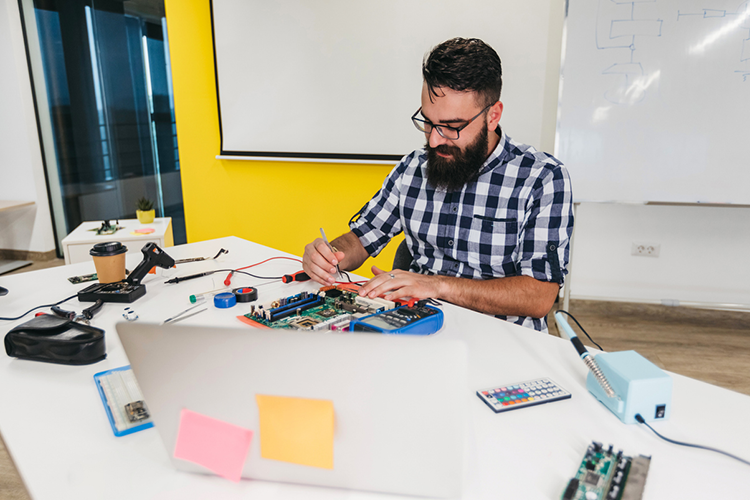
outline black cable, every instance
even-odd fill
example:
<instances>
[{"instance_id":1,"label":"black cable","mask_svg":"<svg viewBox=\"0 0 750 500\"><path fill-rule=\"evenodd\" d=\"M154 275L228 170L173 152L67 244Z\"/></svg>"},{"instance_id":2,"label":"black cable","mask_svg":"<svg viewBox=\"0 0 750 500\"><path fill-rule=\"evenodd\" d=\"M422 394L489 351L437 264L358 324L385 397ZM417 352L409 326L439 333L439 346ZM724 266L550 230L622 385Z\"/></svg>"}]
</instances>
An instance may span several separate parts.
<instances>
[{"instance_id":1,"label":"black cable","mask_svg":"<svg viewBox=\"0 0 750 500\"><path fill-rule=\"evenodd\" d=\"M750 465L750 461L745 460L729 453L713 448L705 446L687 443L682 442L670 439L663 436L650 426L640 414L636 414L635 419L640 423L645 425L660 438L668 442L678 445L702 449L719 453L739 461L747 465Z\"/></svg>"},{"instance_id":2,"label":"black cable","mask_svg":"<svg viewBox=\"0 0 750 500\"><path fill-rule=\"evenodd\" d=\"M33 308L21 315L13 318L0 317L0 320L10 321L14 321L20 319L26 315L32 312L37 309L56 306L65 302L77 296L76 294L53 304L41 305Z\"/></svg>"},{"instance_id":3,"label":"black cable","mask_svg":"<svg viewBox=\"0 0 750 500\"><path fill-rule=\"evenodd\" d=\"M597 343L590 336L576 319L573 315L566 311L558 308L558 312L564 313L568 316L577 324L580 329L587 337L599 350L604 351L604 349Z\"/></svg>"},{"instance_id":4,"label":"black cable","mask_svg":"<svg viewBox=\"0 0 750 500\"><path fill-rule=\"evenodd\" d=\"M345 271L341 271L341 275L342 273L347 279L349 283L352 283L352 280L348 273Z\"/></svg>"},{"instance_id":5,"label":"black cable","mask_svg":"<svg viewBox=\"0 0 750 500\"><path fill-rule=\"evenodd\" d=\"M272 277L266 277L254 275L248 272L240 270L234 270L225 269L221 270L217 270L212 272L212 274L216 272L230 272L244 274L257 279L272 280L279 280L283 278L282 276Z\"/></svg>"}]
</instances>

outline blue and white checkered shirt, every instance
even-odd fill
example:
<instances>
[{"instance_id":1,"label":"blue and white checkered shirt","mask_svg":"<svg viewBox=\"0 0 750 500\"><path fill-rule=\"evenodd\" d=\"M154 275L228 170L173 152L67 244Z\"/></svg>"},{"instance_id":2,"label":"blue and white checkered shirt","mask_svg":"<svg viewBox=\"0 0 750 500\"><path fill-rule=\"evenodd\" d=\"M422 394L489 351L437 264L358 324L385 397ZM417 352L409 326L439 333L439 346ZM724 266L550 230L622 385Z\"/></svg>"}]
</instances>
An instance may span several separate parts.
<instances>
[{"instance_id":1,"label":"blue and white checkered shirt","mask_svg":"<svg viewBox=\"0 0 750 500\"><path fill-rule=\"evenodd\" d=\"M350 224L350 228L358 237L370 256L376 256L394 236L403 231L413 259L410 271L476 279L485 279L524 275L541 281L563 283L569 255L569 241L573 227L571 182L567 170L556 158L514 141L498 129L501 137L497 147L484 163L477 179L455 192L434 189L426 180L427 153L424 149L416 150L402 159L386 178L380 190L363 209L358 219ZM546 318L497 316L511 322L542 331L547 329Z\"/></svg>"}]
</instances>

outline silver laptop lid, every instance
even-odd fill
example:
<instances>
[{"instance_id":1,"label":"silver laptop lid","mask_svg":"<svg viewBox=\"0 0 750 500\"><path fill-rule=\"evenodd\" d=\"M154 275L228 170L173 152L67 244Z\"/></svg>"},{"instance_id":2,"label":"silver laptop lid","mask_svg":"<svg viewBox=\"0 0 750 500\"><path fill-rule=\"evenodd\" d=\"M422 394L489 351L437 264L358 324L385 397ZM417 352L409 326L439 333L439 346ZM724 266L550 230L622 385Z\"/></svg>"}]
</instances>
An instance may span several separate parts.
<instances>
[{"instance_id":1,"label":"silver laptop lid","mask_svg":"<svg viewBox=\"0 0 750 500\"><path fill-rule=\"evenodd\" d=\"M185 409L254 431L241 477L257 479L426 496L449 497L461 495L466 411L468 402L466 349L462 341L420 336L273 331L238 328L212 328L196 326L162 326L139 323L120 323L116 327L160 436L177 469L206 473L207 469L173 457L181 411ZM332 401L334 409L333 470L260 457L259 411L256 394Z\"/></svg>"}]
</instances>

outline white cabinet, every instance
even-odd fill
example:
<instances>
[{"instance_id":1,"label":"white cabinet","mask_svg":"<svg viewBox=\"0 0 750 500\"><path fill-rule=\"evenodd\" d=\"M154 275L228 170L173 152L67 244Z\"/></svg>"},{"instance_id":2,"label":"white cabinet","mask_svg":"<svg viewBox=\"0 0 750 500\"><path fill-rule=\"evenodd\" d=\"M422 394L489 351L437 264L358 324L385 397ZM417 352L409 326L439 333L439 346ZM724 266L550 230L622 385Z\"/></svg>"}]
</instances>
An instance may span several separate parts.
<instances>
[{"instance_id":1,"label":"white cabinet","mask_svg":"<svg viewBox=\"0 0 750 500\"><path fill-rule=\"evenodd\" d=\"M71 264L92 260L89 252L94 244L112 241L118 241L128 247L128 253L139 253L142 247L149 242L154 242L161 248L173 246L173 236L170 216L165 218L156 218L151 224L142 224L136 219L119 219L119 226L124 227L113 234L105 235L97 235L94 230L100 228L103 221L96 221L84 222L62 240L65 264ZM150 228L155 230L149 234L135 233L135 231Z\"/></svg>"}]
</instances>

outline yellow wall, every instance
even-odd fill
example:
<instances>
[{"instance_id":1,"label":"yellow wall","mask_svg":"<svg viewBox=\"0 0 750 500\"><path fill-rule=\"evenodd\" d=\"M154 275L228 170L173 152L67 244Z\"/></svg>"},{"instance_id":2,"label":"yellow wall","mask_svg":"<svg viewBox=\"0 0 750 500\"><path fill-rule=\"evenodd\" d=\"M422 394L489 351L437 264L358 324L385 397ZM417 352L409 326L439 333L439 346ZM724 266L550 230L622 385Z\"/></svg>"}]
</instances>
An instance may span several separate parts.
<instances>
[{"instance_id":1,"label":"yellow wall","mask_svg":"<svg viewBox=\"0 0 750 500\"><path fill-rule=\"evenodd\" d=\"M230 160L218 160L214 157L221 152L216 95L209 0L165 0L176 112L177 132L188 243L232 235L298 255L303 253L305 245L320 235L318 229L322 226L331 239L347 231L347 221L380 187L391 166ZM390 269L398 241L394 241L375 259L370 259L357 273L371 277L370 265L374 264L384 269ZM300 133L294 123L290 123L289 136Z\"/></svg>"}]
</instances>

